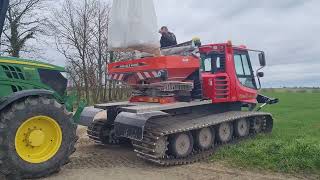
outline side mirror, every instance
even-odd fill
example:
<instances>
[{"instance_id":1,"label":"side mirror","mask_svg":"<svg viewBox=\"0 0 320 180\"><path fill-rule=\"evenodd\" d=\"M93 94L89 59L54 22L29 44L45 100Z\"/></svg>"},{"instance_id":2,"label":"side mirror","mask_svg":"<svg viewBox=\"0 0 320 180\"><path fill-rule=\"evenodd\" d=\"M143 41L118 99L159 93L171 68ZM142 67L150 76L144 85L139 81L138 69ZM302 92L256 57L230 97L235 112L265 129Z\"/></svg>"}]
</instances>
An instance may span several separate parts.
<instances>
[{"instance_id":1,"label":"side mirror","mask_svg":"<svg viewBox=\"0 0 320 180\"><path fill-rule=\"evenodd\" d=\"M264 77L264 72L258 72L257 75L257 77L261 78Z\"/></svg>"},{"instance_id":2,"label":"side mirror","mask_svg":"<svg viewBox=\"0 0 320 180\"><path fill-rule=\"evenodd\" d=\"M262 52L260 53L259 54L259 58L260 66L262 66L262 67L266 66L265 54Z\"/></svg>"}]
</instances>

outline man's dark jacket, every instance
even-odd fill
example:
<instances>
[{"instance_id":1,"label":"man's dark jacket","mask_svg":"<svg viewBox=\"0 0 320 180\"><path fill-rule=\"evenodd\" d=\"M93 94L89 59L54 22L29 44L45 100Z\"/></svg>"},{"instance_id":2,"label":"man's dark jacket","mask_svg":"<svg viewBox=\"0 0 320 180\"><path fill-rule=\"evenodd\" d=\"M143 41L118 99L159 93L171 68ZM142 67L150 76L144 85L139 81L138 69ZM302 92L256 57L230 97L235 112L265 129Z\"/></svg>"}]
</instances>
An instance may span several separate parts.
<instances>
[{"instance_id":1,"label":"man's dark jacket","mask_svg":"<svg viewBox=\"0 0 320 180\"><path fill-rule=\"evenodd\" d=\"M169 32L167 33L163 33L160 41L161 47L162 48L168 47L171 46L177 45L177 42L176 37L173 33Z\"/></svg>"}]
</instances>

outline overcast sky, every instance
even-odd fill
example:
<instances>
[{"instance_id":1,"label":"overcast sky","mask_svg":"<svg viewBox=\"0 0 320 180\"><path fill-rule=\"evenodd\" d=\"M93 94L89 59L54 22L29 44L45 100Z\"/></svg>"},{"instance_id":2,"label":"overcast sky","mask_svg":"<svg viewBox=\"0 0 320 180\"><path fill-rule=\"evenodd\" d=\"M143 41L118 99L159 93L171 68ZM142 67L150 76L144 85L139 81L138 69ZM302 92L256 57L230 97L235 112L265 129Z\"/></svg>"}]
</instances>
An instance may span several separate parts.
<instances>
[{"instance_id":1,"label":"overcast sky","mask_svg":"<svg viewBox=\"0 0 320 180\"><path fill-rule=\"evenodd\" d=\"M229 40L238 45L243 44L252 49L258 49L266 51L268 67L265 70L265 78L263 78L263 83L265 87L276 86L320 86L320 9L320 0L211 0L154 0L158 18L158 23L159 27L165 25L176 34L178 41L181 42L189 40L193 37L200 37L203 43L208 43L225 42ZM56 64L64 65L64 59L53 62ZM56 52L50 52L52 55Z\"/></svg>"}]
</instances>

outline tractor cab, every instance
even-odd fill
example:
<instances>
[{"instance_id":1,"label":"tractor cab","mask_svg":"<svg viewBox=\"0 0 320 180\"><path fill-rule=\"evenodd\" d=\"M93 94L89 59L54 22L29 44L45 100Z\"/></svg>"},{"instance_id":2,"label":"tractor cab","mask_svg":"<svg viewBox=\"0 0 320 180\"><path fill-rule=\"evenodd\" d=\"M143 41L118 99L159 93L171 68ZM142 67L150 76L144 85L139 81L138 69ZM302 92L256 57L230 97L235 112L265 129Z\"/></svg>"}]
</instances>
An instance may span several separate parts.
<instances>
[{"instance_id":1,"label":"tractor cab","mask_svg":"<svg viewBox=\"0 0 320 180\"><path fill-rule=\"evenodd\" d=\"M19 58L9 57L0 57L0 86L2 90L0 93L0 98L7 96L13 93L25 90L36 89L44 89L53 91L61 98L65 96L67 85L67 80L64 74L65 72L65 68L46 63L38 61L28 60Z\"/></svg>"}]
</instances>

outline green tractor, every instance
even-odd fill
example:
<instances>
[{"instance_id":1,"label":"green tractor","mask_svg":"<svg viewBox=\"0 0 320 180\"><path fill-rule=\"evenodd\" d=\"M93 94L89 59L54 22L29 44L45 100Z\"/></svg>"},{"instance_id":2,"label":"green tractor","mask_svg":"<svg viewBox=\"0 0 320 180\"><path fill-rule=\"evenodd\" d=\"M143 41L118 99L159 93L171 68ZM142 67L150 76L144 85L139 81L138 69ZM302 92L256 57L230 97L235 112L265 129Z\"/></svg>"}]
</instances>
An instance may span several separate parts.
<instances>
[{"instance_id":1,"label":"green tractor","mask_svg":"<svg viewBox=\"0 0 320 180\"><path fill-rule=\"evenodd\" d=\"M75 151L75 144L77 140L76 131L77 126L74 122L74 117L72 113L72 103L68 102L70 98L66 94L67 80L64 76L64 68L41 62L15 58L7 57L0 57L0 173L9 179L18 178L37 178L46 176L56 172L64 165L68 163L70 155ZM8 0L0 0L0 16L0 31L3 27L4 19L8 4ZM78 118L82 108L77 111L76 115Z\"/></svg>"},{"instance_id":2,"label":"green tractor","mask_svg":"<svg viewBox=\"0 0 320 180\"><path fill-rule=\"evenodd\" d=\"M60 167L67 163L69 157L75 150L74 145L77 140L76 131L76 125L73 121L73 114L66 109L66 99L64 95L66 90L67 81L62 74L63 68L39 62L4 57L0 57L0 129L0 172L6 175L18 175L19 177L28 178L42 177L58 171Z\"/></svg>"}]
</instances>

